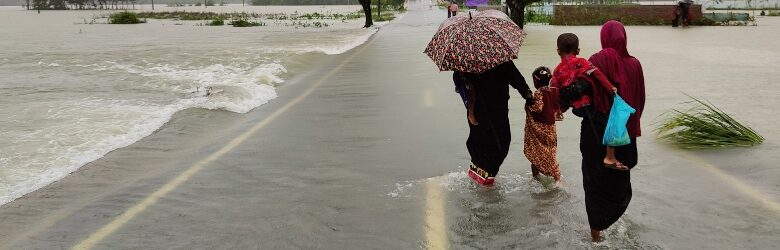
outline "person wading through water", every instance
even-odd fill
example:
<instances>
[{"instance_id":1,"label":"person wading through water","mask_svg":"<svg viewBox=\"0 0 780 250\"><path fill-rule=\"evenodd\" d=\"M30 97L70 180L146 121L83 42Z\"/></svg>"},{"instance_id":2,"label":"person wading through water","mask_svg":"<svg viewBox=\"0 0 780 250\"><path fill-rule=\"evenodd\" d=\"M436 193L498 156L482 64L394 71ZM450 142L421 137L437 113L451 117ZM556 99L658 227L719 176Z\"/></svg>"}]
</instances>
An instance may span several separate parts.
<instances>
[{"instance_id":1,"label":"person wading through water","mask_svg":"<svg viewBox=\"0 0 780 250\"><path fill-rule=\"evenodd\" d=\"M626 210L632 198L632 191L630 179L630 171L612 169L603 167L602 160L606 154L605 148L602 144L602 137L606 126L607 116L611 103L599 100L609 100L609 93L595 89L593 93L596 105L596 118L592 120L585 116L581 124L580 139L580 149L582 156L582 165L583 183L587 216L593 241L601 241L600 231L605 230L620 218ZM591 56L589 60L594 66L598 67L617 88L618 94L632 107L636 109L636 113L630 116L627 126L631 144L615 148L615 156L622 164L630 169L638 164L638 153L636 141L637 137L641 136L640 120L645 104L645 86L642 67L639 61L627 52L627 38L624 26L619 21L609 21L603 25L600 33L602 50Z\"/></svg>"},{"instance_id":2,"label":"person wading through water","mask_svg":"<svg viewBox=\"0 0 780 250\"><path fill-rule=\"evenodd\" d=\"M466 73L459 73L464 85L469 86L467 96L475 98L467 104L469 128L469 135L466 144L472 163L467 174L480 185L489 186L493 184L500 167L508 154L511 136L508 114L509 86L519 91L520 95L529 103L533 103L533 95L524 78L511 60L480 74Z\"/></svg>"}]
</instances>

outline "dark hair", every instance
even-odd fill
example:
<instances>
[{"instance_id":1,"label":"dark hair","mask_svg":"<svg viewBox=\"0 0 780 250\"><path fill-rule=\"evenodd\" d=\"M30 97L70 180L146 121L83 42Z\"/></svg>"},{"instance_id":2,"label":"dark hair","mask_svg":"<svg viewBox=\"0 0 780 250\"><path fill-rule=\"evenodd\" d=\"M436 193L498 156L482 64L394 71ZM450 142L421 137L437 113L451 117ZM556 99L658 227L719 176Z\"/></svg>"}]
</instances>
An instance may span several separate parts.
<instances>
[{"instance_id":1,"label":"dark hair","mask_svg":"<svg viewBox=\"0 0 780 250\"><path fill-rule=\"evenodd\" d=\"M576 53L579 48L579 42L578 38L575 34L571 33L564 33L559 36L557 40L557 46L560 53L567 54Z\"/></svg>"},{"instance_id":2,"label":"dark hair","mask_svg":"<svg viewBox=\"0 0 780 250\"><path fill-rule=\"evenodd\" d=\"M551 72L549 68L544 66L540 66L533 71L532 76L534 85L537 89L546 86L548 86L552 77L552 76Z\"/></svg>"}]
</instances>

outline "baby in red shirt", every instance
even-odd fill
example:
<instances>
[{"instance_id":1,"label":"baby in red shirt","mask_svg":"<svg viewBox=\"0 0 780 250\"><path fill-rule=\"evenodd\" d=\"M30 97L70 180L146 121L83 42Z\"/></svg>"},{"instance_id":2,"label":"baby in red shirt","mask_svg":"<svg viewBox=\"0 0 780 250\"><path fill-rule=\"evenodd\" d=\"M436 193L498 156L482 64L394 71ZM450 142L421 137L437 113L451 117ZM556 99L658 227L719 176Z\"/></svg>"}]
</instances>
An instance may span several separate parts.
<instances>
[{"instance_id":1,"label":"baby in red shirt","mask_svg":"<svg viewBox=\"0 0 780 250\"><path fill-rule=\"evenodd\" d=\"M587 81L591 88L602 88L607 91L614 94L617 90L600 70L594 66L587 60L583 58L577 57L580 51L578 38L575 34L569 33L564 33L559 36L557 40L558 54L560 55L561 61L554 70L551 82L551 86L561 90L578 83L577 79L582 79ZM573 107L573 113L583 116L593 112L592 101L590 96L583 92L581 95L571 98L567 103L562 103L564 112L568 107ZM627 170L627 168L615 158L614 148L607 146L607 154L603 162L604 166L607 167L622 170Z\"/></svg>"}]
</instances>

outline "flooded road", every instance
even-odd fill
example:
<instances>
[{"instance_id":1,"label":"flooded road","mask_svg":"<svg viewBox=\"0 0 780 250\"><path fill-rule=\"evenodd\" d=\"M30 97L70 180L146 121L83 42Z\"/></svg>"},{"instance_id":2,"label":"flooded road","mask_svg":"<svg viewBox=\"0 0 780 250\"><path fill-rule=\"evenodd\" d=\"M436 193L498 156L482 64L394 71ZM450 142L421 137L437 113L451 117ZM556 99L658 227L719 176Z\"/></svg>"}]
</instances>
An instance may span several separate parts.
<instances>
[{"instance_id":1,"label":"flooded road","mask_svg":"<svg viewBox=\"0 0 780 250\"><path fill-rule=\"evenodd\" d=\"M377 29L362 29L362 20L316 20L331 24L323 28L289 26L291 21L265 20L266 26L241 29L230 26L204 26L205 21L192 21L149 19L147 23L135 25L107 25L105 16L117 10L45 11L40 14L8 6L0 8L0 73L4 80L0 84L0 128L0 152L0 205L62 178L87 163L98 159L110 151L127 146L152 133L169 121L174 113L191 108L220 109L244 114L276 97L275 87L304 70L313 59L331 54L340 54L365 42ZM299 11L329 13L352 13L358 9L354 6L265 7L215 6L208 10L220 12L243 11L259 14L288 13ZM192 7L158 7L157 11L194 11Z\"/></svg>"},{"instance_id":2,"label":"flooded road","mask_svg":"<svg viewBox=\"0 0 780 250\"><path fill-rule=\"evenodd\" d=\"M365 44L346 53L312 59L312 67L277 87L278 97L246 114L192 108L179 112L157 132L128 147L113 151L66 178L0 207L0 248L20 249L90 247L97 249L166 248L207 249L297 249L301 248L348 249L528 249L532 248L593 249L771 249L780 244L780 171L777 167L779 134L773 96L780 94L776 73L780 51L773 41L779 39L780 19L759 19L759 27L694 27L682 30L668 27L628 27L629 51L643 63L648 95L639 147L640 164L632 171L633 199L625 216L605 232L605 242L590 243L586 218L579 160L577 118L570 115L558 126L559 150L564 186L556 189L547 178L541 184L530 177L530 167L522 152L523 99L512 93L510 117L514 136L508 157L498 177L496 188L487 190L476 186L464 175L469 158L465 146L467 128L464 109L452 86L450 72L439 72L422 51L446 13L414 2L405 16L384 27ZM654 118L687 100L683 92L705 98L750 125L767 138L764 144L753 148L698 152L681 151L657 142L652 133ZM554 40L562 32L578 34L584 57L598 50L598 27L529 26L527 40L516 63L526 77L538 65L554 66L558 62Z\"/></svg>"}]
</instances>

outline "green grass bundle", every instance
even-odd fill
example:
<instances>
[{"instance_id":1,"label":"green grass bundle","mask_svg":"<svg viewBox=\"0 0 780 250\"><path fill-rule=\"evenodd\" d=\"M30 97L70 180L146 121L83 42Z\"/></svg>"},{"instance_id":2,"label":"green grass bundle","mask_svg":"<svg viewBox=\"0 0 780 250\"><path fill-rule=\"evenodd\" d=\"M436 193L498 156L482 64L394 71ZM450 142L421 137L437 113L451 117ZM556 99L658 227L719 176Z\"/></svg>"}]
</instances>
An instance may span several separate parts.
<instances>
[{"instance_id":1,"label":"green grass bundle","mask_svg":"<svg viewBox=\"0 0 780 250\"><path fill-rule=\"evenodd\" d=\"M212 22L207 23L208 26L220 26L224 25L224 20L221 18L216 18L211 21Z\"/></svg>"},{"instance_id":2,"label":"green grass bundle","mask_svg":"<svg viewBox=\"0 0 780 250\"><path fill-rule=\"evenodd\" d=\"M701 149L731 147L747 147L757 145L763 142L764 138L757 133L752 129L742 124L712 104L690 96L689 97L694 100L690 102L695 106L685 111L675 109L666 113L666 117L661 124L656 130L660 139L685 149Z\"/></svg>"},{"instance_id":3,"label":"green grass bundle","mask_svg":"<svg viewBox=\"0 0 780 250\"><path fill-rule=\"evenodd\" d=\"M144 23L145 21L140 20L135 13L126 11L124 12L120 12L111 14L108 19L109 24L133 24Z\"/></svg>"},{"instance_id":4,"label":"green grass bundle","mask_svg":"<svg viewBox=\"0 0 780 250\"><path fill-rule=\"evenodd\" d=\"M266 24L262 22L251 21L246 19L240 18L241 19L234 20L229 24L235 27L247 27L262 26L266 26Z\"/></svg>"}]
</instances>

